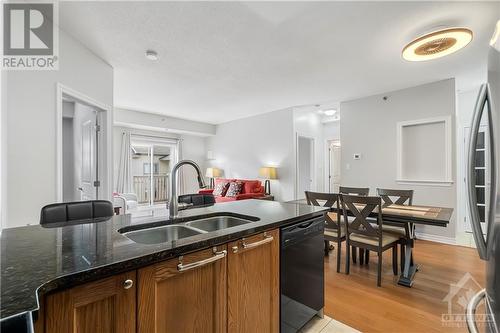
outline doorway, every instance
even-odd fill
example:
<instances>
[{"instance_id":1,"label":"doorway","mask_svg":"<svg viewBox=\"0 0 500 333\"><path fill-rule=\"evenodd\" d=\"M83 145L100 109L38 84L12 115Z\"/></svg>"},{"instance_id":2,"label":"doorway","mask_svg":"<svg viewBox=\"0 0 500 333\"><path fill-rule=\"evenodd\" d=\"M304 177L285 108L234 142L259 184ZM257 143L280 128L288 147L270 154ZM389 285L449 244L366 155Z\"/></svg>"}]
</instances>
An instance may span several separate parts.
<instances>
[{"instance_id":1,"label":"doorway","mask_svg":"<svg viewBox=\"0 0 500 333\"><path fill-rule=\"evenodd\" d=\"M165 206L169 199L168 187L172 167L178 162L178 144L169 139L165 139L139 135L131 135L131 164L132 186L134 192L137 197L138 205L144 207L151 207L157 205Z\"/></svg>"},{"instance_id":2,"label":"doorway","mask_svg":"<svg viewBox=\"0 0 500 333\"><path fill-rule=\"evenodd\" d=\"M327 177L328 181L328 193L338 193L340 182L341 160L340 162L341 152L340 140L327 140L328 154L328 170L327 168L328 173Z\"/></svg>"},{"instance_id":3,"label":"doorway","mask_svg":"<svg viewBox=\"0 0 500 333\"><path fill-rule=\"evenodd\" d=\"M309 191L314 190L315 186L314 181L314 139L309 137L302 136L298 135L297 138L297 165L296 188L297 188L296 199L301 199L305 198L305 191Z\"/></svg>"},{"instance_id":4,"label":"doorway","mask_svg":"<svg viewBox=\"0 0 500 333\"><path fill-rule=\"evenodd\" d=\"M112 163L111 146L112 139L111 134L111 108L63 85L57 83L57 95L56 100L57 112L56 137L57 155L56 184L57 202L65 202L100 199L111 200Z\"/></svg>"}]
</instances>

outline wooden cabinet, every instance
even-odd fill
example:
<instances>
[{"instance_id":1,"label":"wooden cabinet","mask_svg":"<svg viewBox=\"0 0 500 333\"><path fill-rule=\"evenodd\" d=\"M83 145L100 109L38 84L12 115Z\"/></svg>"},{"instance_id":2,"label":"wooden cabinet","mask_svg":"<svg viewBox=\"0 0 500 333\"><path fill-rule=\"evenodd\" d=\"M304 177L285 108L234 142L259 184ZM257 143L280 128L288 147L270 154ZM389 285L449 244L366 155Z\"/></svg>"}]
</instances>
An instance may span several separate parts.
<instances>
[{"instance_id":1,"label":"wooden cabinet","mask_svg":"<svg viewBox=\"0 0 500 333\"><path fill-rule=\"evenodd\" d=\"M227 261L226 256L228 248L224 245L209 249L200 251L140 269L138 273L139 282L138 287L138 333L193 332L226 332L227 312L226 302L227 296L227 281L226 277Z\"/></svg>"},{"instance_id":2,"label":"wooden cabinet","mask_svg":"<svg viewBox=\"0 0 500 333\"><path fill-rule=\"evenodd\" d=\"M136 331L136 290L135 285L137 272L133 271L79 286L46 296L45 301L45 332L56 333L114 333L131 333Z\"/></svg>"},{"instance_id":3,"label":"wooden cabinet","mask_svg":"<svg viewBox=\"0 0 500 333\"><path fill-rule=\"evenodd\" d=\"M228 332L279 332L279 229L256 235L228 244Z\"/></svg>"},{"instance_id":4,"label":"wooden cabinet","mask_svg":"<svg viewBox=\"0 0 500 333\"><path fill-rule=\"evenodd\" d=\"M273 230L223 245L199 251L142 268L137 271L122 274L45 296L45 305L40 312L41 318L37 325L37 332L56 333L120 333L223 332L279 332L279 230Z\"/></svg>"}]
</instances>

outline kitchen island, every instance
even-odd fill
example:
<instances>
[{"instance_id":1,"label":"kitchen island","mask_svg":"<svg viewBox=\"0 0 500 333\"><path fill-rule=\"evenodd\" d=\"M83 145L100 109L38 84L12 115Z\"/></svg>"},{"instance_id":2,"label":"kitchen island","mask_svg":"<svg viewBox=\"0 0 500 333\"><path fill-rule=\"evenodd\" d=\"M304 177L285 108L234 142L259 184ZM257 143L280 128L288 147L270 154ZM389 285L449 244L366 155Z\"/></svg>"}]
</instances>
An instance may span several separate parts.
<instances>
[{"instance_id":1,"label":"kitchen island","mask_svg":"<svg viewBox=\"0 0 500 333\"><path fill-rule=\"evenodd\" d=\"M236 315L245 310L237 304L243 292L259 292L254 290L245 290L245 284L258 278L270 279L270 284L265 285L262 292L275 294L270 298L278 307L272 306L276 320L271 323L275 329L279 327L279 266L279 228L298 222L322 217L326 208L308 206L300 204L255 200L247 200L182 211L178 219L171 221L147 221L135 222L127 215L90 223L76 223L71 225L44 227L37 225L3 230L1 236L1 287L0 316L3 321L22 316L34 319L36 332L61 331L68 331L63 322L69 317L80 320L83 325L100 320L111 328L124 332L129 331L149 332L150 327L140 325L167 326L172 323L136 320L135 315L155 319L153 294L166 287L170 299L187 295L191 299L204 304L204 309L190 309L192 315L195 310L205 311L206 317L199 320L191 320L194 329L202 329L206 324L218 331L227 330L226 325L238 325L238 321L226 317L232 310ZM228 228L195 234L188 237L148 244L148 240L133 241L134 231L174 224L181 225L189 221L222 216L248 219L247 223ZM190 281L180 281L181 271L194 268L201 262L214 263L199 270L199 274L192 275ZM245 246L252 248L253 244L266 244L253 257L236 255L250 253ZM236 294L224 287L227 281L240 284ZM115 322L103 318L103 311L112 311ZM207 290L194 290L188 287L203 286ZM130 318L128 322L119 322L116 318ZM244 274L256 273L247 281ZM160 303L168 303L169 299L160 299ZM180 326L183 318L176 318ZM161 234L163 229L158 228L156 233ZM183 304L167 304L168 307ZM234 310L230 304L236 304ZM168 279L168 283L160 284Z\"/></svg>"}]
</instances>

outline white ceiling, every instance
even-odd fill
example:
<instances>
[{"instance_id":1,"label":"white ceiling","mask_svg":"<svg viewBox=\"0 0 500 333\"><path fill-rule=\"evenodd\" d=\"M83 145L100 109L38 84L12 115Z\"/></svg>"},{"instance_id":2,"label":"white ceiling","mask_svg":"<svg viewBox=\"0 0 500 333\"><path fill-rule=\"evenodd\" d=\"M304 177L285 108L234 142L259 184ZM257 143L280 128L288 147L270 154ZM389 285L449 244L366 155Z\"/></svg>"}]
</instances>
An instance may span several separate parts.
<instances>
[{"instance_id":1,"label":"white ceiling","mask_svg":"<svg viewBox=\"0 0 500 333\"><path fill-rule=\"evenodd\" d=\"M114 67L114 96L115 106L157 113L212 123L219 123L297 105L322 103L329 104L457 76L459 90L472 89L485 79L485 67L488 45L496 20L500 18L500 2L419 2L126 2L60 2L60 25L65 30ZM423 63L410 63L401 59L401 48L413 38L441 25L470 27L474 33L474 40L467 48L447 57ZM161 58L156 62L148 61L144 55L146 49L156 50Z\"/></svg>"}]
</instances>

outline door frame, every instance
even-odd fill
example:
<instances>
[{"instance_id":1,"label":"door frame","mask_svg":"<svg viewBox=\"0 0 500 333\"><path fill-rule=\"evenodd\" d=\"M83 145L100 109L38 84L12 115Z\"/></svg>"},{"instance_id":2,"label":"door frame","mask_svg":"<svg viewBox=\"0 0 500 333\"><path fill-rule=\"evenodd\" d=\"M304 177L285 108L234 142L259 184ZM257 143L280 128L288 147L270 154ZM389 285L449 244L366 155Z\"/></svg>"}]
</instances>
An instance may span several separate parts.
<instances>
[{"instance_id":1,"label":"door frame","mask_svg":"<svg viewBox=\"0 0 500 333\"><path fill-rule=\"evenodd\" d=\"M63 104L64 96L68 96L83 104L96 108L100 115L99 120L103 135L100 140L99 155L99 168L100 172L99 176L101 184L98 199L111 200L113 173L112 127L113 123L112 107L98 101L86 95L60 83L56 83L56 88L56 198L57 202L63 202L63 147L62 143L63 137Z\"/></svg>"},{"instance_id":2,"label":"door frame","mask_svg":"<svg viewBox=\"0 0 500 333\"><path fill-rule=\"evenodd\" d=\"M296 132L295 145L295 183L294 194L296 200L299 199L299 179L300 173L299 160L300 156L299 151L299 138L303 138L311 140L311 152L312 156L311 163L311 175L312 179L311 186L311 190L316 190L316 169L315 171L316 165L316 149L315 144L316 146L315 138L310 136L304 135Z\"/></svg>"}]
</instances>

